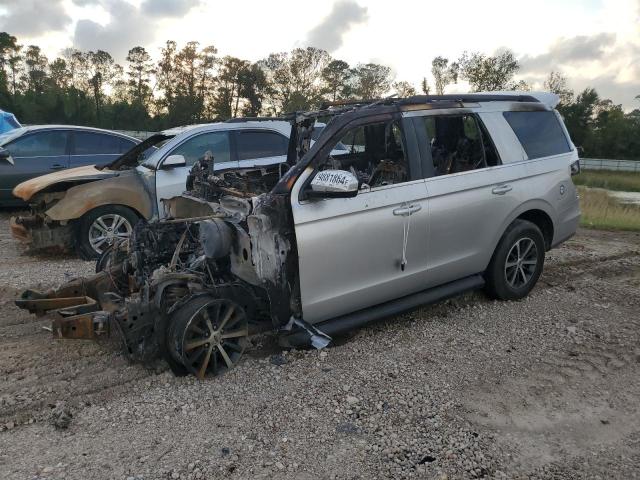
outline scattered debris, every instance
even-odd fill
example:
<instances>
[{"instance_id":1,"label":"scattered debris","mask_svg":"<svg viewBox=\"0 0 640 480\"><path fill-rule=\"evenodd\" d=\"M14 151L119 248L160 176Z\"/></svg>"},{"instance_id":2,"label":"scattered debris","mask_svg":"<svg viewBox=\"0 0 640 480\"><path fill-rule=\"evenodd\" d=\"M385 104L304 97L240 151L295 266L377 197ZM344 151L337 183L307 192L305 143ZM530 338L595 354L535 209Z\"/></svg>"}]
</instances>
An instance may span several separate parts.
<instances>
[{"instance_id":1,"label":"scattered debris","mask_svg":"<svg viewBox=\"0 0 640 480\"><path fill-rule=\"evenodd\" d=\"M66 402L58 402L51 412L49 418L51 424L57 429L67 429L72 421L73 415L70 408L67 406Z\"/></svg>"}]
</instances>

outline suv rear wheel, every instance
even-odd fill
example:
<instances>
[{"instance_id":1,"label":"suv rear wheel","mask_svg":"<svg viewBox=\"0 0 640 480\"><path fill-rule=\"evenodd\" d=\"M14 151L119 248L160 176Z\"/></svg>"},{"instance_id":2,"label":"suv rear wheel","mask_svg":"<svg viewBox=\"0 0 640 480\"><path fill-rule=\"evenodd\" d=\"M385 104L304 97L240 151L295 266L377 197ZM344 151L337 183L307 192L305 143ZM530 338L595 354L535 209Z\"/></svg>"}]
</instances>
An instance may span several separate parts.
<instances>
[{"instance_id":1,"label":"suv rear wheel","mask_svg":"<svg viewBox=\"0 0 640 480\"><path fill-rule=\"evenodd\" d=\"M115 239L120 238L128 238L132 232L134 226L139 219L138 215L132 210L126 207L118 205L108 205L93 209L79 219L76 244L78 253L83 259L96 259L104 252Z\"/></svg>"},{"instance_id":2,"label":"suv rear wheel","mask_svg":"<svg viewBox=\"0 0 640 480\"><path fill-rule=\"evenodd\" d=\"M501 239L485 272L486 291L491 297L504 300L517 300L523 298L532 290L541 274L543 269L545 250L544 238L539 228L531 222L525 220L517 219L509 226Z\"/></svg>"}]
</instances>

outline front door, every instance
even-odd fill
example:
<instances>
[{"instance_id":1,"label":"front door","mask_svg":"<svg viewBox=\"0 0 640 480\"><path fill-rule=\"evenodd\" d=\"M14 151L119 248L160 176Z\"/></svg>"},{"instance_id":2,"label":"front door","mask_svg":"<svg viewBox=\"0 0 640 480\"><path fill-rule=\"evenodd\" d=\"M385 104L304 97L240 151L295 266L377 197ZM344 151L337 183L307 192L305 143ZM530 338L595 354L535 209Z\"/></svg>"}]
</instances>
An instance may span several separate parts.
<instances>
[{"instance_id":1,"label":"front door","mask_svg":"<svg viewBox=\"0 0 640 480\"><path fill-rule=\"evenodd\" d=\"M298 250L301 294L304 319L312 323L352 312L421 290L426 273L426 262L428 211L424 181L419 169L411 168L418 160L407 154L406 141L400 122L394 120L356 126L337 136L331 141L330 153L314 171L308 170L298 181L292 193L292 206ZM357 196L350 198L305 199L304 193L310 179L318 170L335 169L349 170L359 178L360 188ZM339 140L348 150L335 149Z\"/></svg>"},{"instance_id":2,"label":"front door","mask_svg":"<svg viewBox=\"0 0 640 480\"><path fill-rule=\"evenodd\" d=\"M20 183L35 177L68 168L69 158L67 146L68 132L64 130L45 130L27 134L16 139L5 146L13 160L13 165L7 161L0 162L0 176L2 180L0 192L0 200L14 202L19 200L12 195L12 189Z\"/></svg>"},{"instance_id":3,"label":"front door","mask_svg":"<svg viewBox=\"0 0 640 480\"><path fill-rule=\"evenodd\" d=\"M208 152L213 153L215 170L237 168L238 162L232 159L229 135L228 131L215 131L196 134L188 138L168 152L160 163L156 172L156 194L159 214L161 218L165 214L162 200L181 195L186 190L186 180L189 172L195 162L203 157ZM186 166L168 166L164 168L162 164L167 157L172 155L182 155L186 162Z\"/></svg>"}]
</instances>

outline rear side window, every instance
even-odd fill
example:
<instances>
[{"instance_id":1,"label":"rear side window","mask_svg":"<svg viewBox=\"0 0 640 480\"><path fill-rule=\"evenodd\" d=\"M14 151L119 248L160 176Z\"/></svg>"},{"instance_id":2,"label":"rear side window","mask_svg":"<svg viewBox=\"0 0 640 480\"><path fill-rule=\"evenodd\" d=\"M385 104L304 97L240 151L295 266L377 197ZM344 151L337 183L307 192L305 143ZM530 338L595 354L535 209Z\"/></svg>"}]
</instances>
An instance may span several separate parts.
<instances>
[{"instance_id":1,"label":"rear side window","mask_svg":"<svg viewBox=\"0 0 640 480\"><path fill-rule=\"evenodd\" d=\"M463 115L432 115L424 117L424 126L429 143L433 163L434 175L438 176L480 169L499 164L499 158L485 128L474 115L465 114Z\"/></svg>"},{"instance_id":2,"label":"rear side window","mask_svg":"<svg viewBox=\"0 0 640 480\"><path fill-rule=\"evenodd\" d=\"M261 158L287 155L288 145L288 139L282 135L274 132L264 131L237 131L237 148L239 160L245 160Z\"/></svg>"},{"instance_id":3,"label":"rear side window","mask_svg":"<svg viewBox=\"0 0 640 480\"><path fill-rule=\"evenodd\" d=\"M75 146L74 155L116 154L120 153L120 137L92 132L74 132L75 142Z\"/></svg>"},{"instance_id":4,"label":"rear side window","mask_svg":"<svg viewBox=\"0 0 640 480\"><path fill-rule=\"evenodd\" d=\"M39 132L21 137L6 146L7 150L15 157L59 156L66 154L67 132L62 130L52 130L54 131Z\"/></svg>"},{"instance_id":5,"label":"rear side window","mask_svg":"<svg viewBox=\"0 0 640 480\"><path fill-rule=\"evenodd\" d=\"M503 112L504 117L511 127L522 145L529 158L532 159L561 154L569 152L571 148L557 117L554 112L548 111L536 111L534 112Z\"/></svg>"}]
</instances>

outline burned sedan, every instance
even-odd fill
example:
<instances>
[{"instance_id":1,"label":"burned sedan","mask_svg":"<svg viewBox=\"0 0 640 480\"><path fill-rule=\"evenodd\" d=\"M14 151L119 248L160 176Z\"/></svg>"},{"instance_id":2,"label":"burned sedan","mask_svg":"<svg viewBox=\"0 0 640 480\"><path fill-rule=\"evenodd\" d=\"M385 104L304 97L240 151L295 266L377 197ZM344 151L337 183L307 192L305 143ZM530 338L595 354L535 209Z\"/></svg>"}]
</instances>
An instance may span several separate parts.
<instances>
[{"instance_id":1,"label":"burned sedan","mask_svg":"<svg viewBox=\"0 0 640 480\"><path fill-rule=\"evenodd\" d=\"M216 169L220 170L241 168L259 170L285 163L289 135L291 128L287 122L265 119L262 121L241 121L196 125L168 130L154 135L108 165L101 167L91 165L58 172L38 177L19 184L13 191L14 195L29 203L32 211L30 215L12 219L11 228L14 237L34 248L60 247L67 250L75 250L81 258L97 258L114 240L128 237L139 219L156 220L165 217L162 200L178 195L183 191L189 170L202 153L208 151L216 156Z\"/></svg>"},{"instance_id":2,"label":"burned sedan","mask_svg":"<svg viewBox=\"0 0 640 480\"><path fill-rule=\"evenodd\" d=\"M426 96L349 105L293 115L287 162L275 171L215 170L215 155L205 154L192 168L185 193L165 201L167 220L138 224L129 239L115 245L101 257L95 277L75 280L47 293L26 291L17 304L37 314L52 313L54 336L66 338L94 338L116 331L130 357L144 361L162 356L176 373L191 373L200 378L230 369L240 358L253 334L275 331L283 345L326 346L334 335L377 319L482 287L494 298L516 300L528 295L542 272L545 252L573 235L580 215L571 173L577 154L555 109L556 97L543 95L470 95L458 96ZM322 116L331 120L312 145L314 123Z\"/></svg>"}]
</instances>

